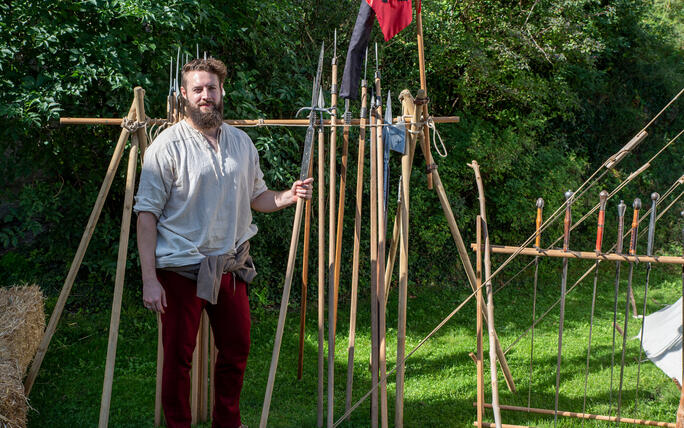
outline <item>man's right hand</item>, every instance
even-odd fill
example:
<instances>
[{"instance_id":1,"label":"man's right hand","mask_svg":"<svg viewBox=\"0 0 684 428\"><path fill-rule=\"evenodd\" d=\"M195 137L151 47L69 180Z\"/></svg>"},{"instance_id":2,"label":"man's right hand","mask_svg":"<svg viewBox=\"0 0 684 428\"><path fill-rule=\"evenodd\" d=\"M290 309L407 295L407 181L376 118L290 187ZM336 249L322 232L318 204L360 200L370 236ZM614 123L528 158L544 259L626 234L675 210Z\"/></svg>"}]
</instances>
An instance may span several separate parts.
<instances>
[{"instance_id":1,"label":"man's right hand","mask_svg":"<svg viewBox=\"0 0 684 428\"><path fill-rule=\"evenodd\" d=\"M164 313L164 309L167 305L165 291L159 281L155 278L151 279L143 280L143 301L146 308L159 313Z\"/></svg>"}]
</instances>

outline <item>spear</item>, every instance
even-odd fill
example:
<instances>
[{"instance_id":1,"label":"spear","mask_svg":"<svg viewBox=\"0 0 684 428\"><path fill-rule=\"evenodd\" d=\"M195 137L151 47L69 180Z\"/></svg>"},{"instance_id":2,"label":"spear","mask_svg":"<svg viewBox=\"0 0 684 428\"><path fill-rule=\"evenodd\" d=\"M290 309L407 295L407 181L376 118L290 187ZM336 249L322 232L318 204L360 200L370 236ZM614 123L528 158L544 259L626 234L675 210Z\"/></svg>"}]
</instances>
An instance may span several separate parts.
<instances>
[{"instance_id":1,"label":"spear","mask_svg":"<svg viewBox=\"0 0 684 428\"><path fill-rule=\"evenodd\" d=\"M318 129L318 175L320 182L318 187L319 191L318 196L318 279L317 283L318 291L318 306L317 310L318 314L318 354L317 425L319 428L323 426L323 406L324 384L324 339L325 333L324 329L325 283L325 197L324 175L325 155L325 143L323 121L323 114L321 111L320 116L320 125Z\"/></svg>"},{"instance_id":2,"label":"spear","mask_svg":"<svg viewBox=\"0 0 684 428\"><path fill-rule=\"evenodd\" d=\"M611 360L610 400L608 415L610 415L612 409L613 389L613 378L615 349L617 317L618 301L621 262L616 260L616 270L614 290L613 319L613 330ZM622 200L618 205L618 230L615 254L622 254L623 244L624 214L625 216L626 206Z\"/></svg>"},{"instance_id":3,"label":"spear","mask_svg":"<svg viewBox=\"0 0 684 428\"><path fill-rule=\"evenodd\" d=\"M590 361L591 343L595 309L599 268L600 260L597 259L595 263L593 288L591 309L590 316L590 325L587 350L587 358L585 371L584 394L582 414L586 409L586 401L588 381L589 365ZM607 191L604 190L599 193L600 201L598 218L597 235L595 249L596 254L600 255L601 251L605 220L605 212L606 202L609 195ZM584 426L584 418L582 421L582 426Z\"/></svg>"},{"instance_id":4,"label":"spear","mask_svg":"<svg viewBox=\"0 0 684 428\"><path fill-rule=\"evenodd\" d=\"M327 412L327 421L328 427L332 427L334 420L334 361L338 292L334 279L335 242L335 223L336 167L336 133L337 100L338 96L337 81L336 29L334 35L334 49L331 63L332 69L331 94L331 113L330 153L329 168L329 238L328 247L329 303L328 347Z\"/></svg>"},{"instance_id":5,"label":"spear","mask_svg":"<svg viewBox=\"0 0 684 428\"><path fill-rule=\"evenodd\" d=\"M370 155L370 201L369 205L370 217L370 243L371 277L370 282L371 288L370 292L371 298L371 387L372 391L371 396L371 428L377 428L378 424L378 356L379 351L378 342L378 282L378 261L377 230L378 226L377 217L377 146L377 128L374 126L370 126L370 143L369 147ZM375 92L373 88L371 98L371 104L369 112L369 123L374 124L376 103Z\"/></svg>"},{"instance_id":6,"label":"spear","mask_svg":"<svg viewBox=\"0 0 684 428\"><path fill-rule=\"evenodd\" d=\"M382 126L383 120L381 94L381 77L379 69L377 42L375 48L376 69L375 76L376 113L375 122L377 129L376 136L377 140L376 151L377 197L378 201L377 212L378 249L377 262L377 280L378 294L377 298L378 310L378 339L379 351L378 355L380 386L380 415L382 428L386 428L388 424L387 397L386 366L385 316L384 293L385 295L384 280L385 246L385 219L384 196L384 168L383 154L384 150L383 143Z\"/></svg>"},{"instance_id":7,"label":"spear","mask_svg":"<svg viewBox=\"0 0 684 428\"><path fill-rule=\"evenodd\" d=\"M287 311L295 261L298 243L299 231L301 224L301 217L303 206L303 199L299 198L297 202L288 257L285 280L274 344L272 357L260 421L260 428L266 428L277 367ZM311 111L309 117L309 126L306 133L301 169L300 174L300 179L305 180L308 175L313 145L313 140L315 116L315 99L320 87L324 49L323 44L320 51L316 76L314 80L312 94Z\"/></svg>"},{"instance_id":8,"label":"spear","mask_svg":"<svg viewBox=\"0 0 684 428\"><path fill-rule=\"evenodd\" d=\"M352 394L353 374L355 343L356 317L358 298L359 256L360 252L361 226L361 217L363 197L363 186L365 147L367 108L367 82L366 78L367 64L367 48L365 55L364 77L361 82L361 100L360 123L358 146L356 193L356 204L354 234L354 243L352 269L351 293L349 335L347 374L346 394L345 401L345 413L348 412L351 406Z\"/></svg>"},{"instance_id":9,"label":"spear","mask_svg":"<svg viewBox=\"0 0 684 428\"><path fill-rule=\"evenodd\" d=\"M637 376L637 381L635 391L635 401L634 412L637 413L638 397L640 373L641 361L643 347L644 327L645 324L647 299L649 282L652 263L649 261L646 268L646 278L643 302L642 317L639 352ZM656 208L657 202L660 196L657 192L652 192L651 197L652 203L649 224L647 243L647 256L651 257L653 255L653 251L656 217Z\"/></svg>"},{"instance_id":10,"label":"spear","mask_svg":"<svg viewBox=\"0 0 684 428\"><path fill-rule=\"evenodd\" d=\"M534 326L536 315L536 302L538 279L538 268L539 256L535 256L534 262L535 266L533 288L532 329L531 331L530 354L530 369L528 391L528 409L531 405L531 394L532 384L533 366L534 344ZM536 226L535 248L540 249L541 247L541 235L542 213L544 205L544 200L539 197L536 203L537 211L535 224Z\"/></svg>"},{"instance_id":11,"label":"spear","mask_svg":"<svg viewBox=\"0 0 684 428\"><path fill-rule=\"evenodd\" d=\"M554 417L554 427L557 426L560 379L560 375L562 351L562 340L564 323L565 307L568 267L568 258L563 258L563 270L561 282L561 293L560 306L559 325L558 346L556 375L555 398ZM566 209L564 223L564 238L563 251L567 252L569 248L569 240L571 220L571 208L573 192L569 190L565 193L566 203Z\"/></svg>"},{"instance_id":12,"label":"spear","mask_svg":"<svg viewBox=\"0 0 684 428\"><path fill-rule=\"evenodd\" d=\"M630 267L628 276L628 280L625 315L622 335L623 342L622 346L620 375L619 384L617 410L617 419L619 422L621 411L621 404L623 380L625 360L625 356L627 336L627 331L629 315L629 295L631 294L634 263L630 261ZM636 249L638 233L638 215L642 204L640 198L635 198L633 205L633 219L631 229L631 234L629 254L633 256L636 255Z\"/></svg>"}]
</instances>

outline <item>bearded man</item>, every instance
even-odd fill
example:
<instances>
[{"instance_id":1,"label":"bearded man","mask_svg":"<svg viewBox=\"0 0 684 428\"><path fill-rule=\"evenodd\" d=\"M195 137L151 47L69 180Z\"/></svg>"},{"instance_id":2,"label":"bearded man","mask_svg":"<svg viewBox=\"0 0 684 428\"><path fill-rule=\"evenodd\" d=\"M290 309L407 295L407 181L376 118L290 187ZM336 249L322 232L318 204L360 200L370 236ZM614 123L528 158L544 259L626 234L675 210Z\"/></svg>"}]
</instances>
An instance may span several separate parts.
<instances>
[{"instance_id":1,"label":"bearded man","mask_svg":"<svg viewBox=\"0 0 684 428\"><path fill-rule=\"evenodd\" d=\"M311 198L312 179L294 182L290 189L278 192L269 190L264 182L257 151L250 138L242 131L223 123L223 85L227 72L225 65L217 59L194 59L184 66L181 91L186 103L186 118L161 133L146 151L134 210L138 214L137 235L143 282L143 301L146 308L161 313L164 360L162 383L162 403L168 428L189 427L191 419L189 400L191 363L202 309L207 312L218 350L215 371L215 405L213 411L213 427L241 428L239 401L250 343L250 313L246 285L257 275L249 253L249 239L258 232L252 221L251 209L262 212L272 212L296 203L298 198Z\"/></svg>"}]
</instances>

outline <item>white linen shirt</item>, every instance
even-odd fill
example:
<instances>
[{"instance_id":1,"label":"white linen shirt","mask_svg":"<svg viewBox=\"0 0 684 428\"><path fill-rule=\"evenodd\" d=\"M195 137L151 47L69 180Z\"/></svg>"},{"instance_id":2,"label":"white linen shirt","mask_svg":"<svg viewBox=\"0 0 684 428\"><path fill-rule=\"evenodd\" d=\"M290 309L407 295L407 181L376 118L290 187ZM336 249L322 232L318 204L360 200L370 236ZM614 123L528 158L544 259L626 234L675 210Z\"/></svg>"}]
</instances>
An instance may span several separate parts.
<instances>
[{"instance_id":1,"label":"white linen shirt","mask_svg":"<svg viewBox=\"0 0 684 428\"><path fill-rule=\"evenodd\" d=\"M184 120L161 132L146 151L134 208L134 212L152 212L157 218L156 268L185 266L200 263L206 256L226 254L257 234L257 226L252 223L251 201L267 190L259 164L258 153L250 138L243 131L225 124L220 127L218 137L218 150L214 150L206 138Z\"/></svg>"}]
</instances>

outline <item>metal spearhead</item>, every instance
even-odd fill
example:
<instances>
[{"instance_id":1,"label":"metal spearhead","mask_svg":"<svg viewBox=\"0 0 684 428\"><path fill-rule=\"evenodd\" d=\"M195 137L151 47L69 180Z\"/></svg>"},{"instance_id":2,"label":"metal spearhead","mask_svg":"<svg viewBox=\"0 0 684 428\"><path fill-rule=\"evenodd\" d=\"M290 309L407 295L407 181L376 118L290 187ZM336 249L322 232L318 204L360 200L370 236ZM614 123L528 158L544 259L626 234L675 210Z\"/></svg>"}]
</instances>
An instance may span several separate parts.
<instances>
[{"instance_id":1,"label":"metal spearhead","mask_svg":"<svg viewBox=\"0 0 684 428\"><path fill-rule=\"evenodd\" d=\"M177 52L176 63L176 69L174 85L174 89L177 95L179 92L179 88L178 84L179 80L179 71L180 55L180 51L181 49L179 45Z\"/></svg>"},{"instance_id":2,"label":"metal spearhead","mask_svg":"<svg viewBox=\"0 0 684 428\"><path fill-rule=\"evenodd\" d=\"M313 84L311 104L309 116L309 123L306 134L303 154L300 173L300 180L305 180L308 176L309 167L311 159L311 155L313 140L315 116L317 104L317 95L320 100L321 84L320 86L324 53L324 44L322 44L320 52L316 75Z\"/></svg>"},{"instance_id":3,"label":"metal spearhead","mask_svg":"<svg viewBox=\"0 0 684 428\"><path fill-rule=\"evenodd\" d=\"M172 57L170 61L169 78L169 96L173 96L174 94L174 88L173 69L173 59Z\"/></svg>"}]
</instances>

